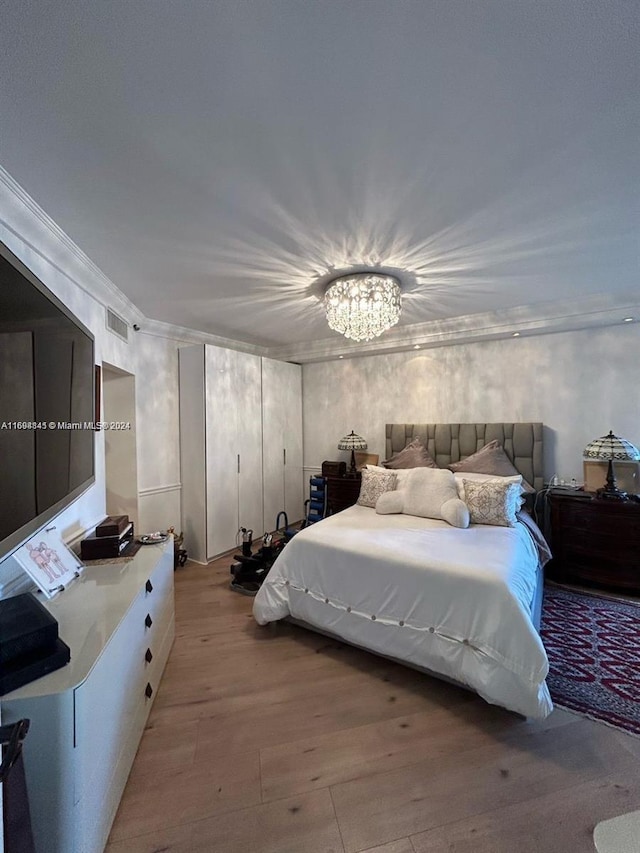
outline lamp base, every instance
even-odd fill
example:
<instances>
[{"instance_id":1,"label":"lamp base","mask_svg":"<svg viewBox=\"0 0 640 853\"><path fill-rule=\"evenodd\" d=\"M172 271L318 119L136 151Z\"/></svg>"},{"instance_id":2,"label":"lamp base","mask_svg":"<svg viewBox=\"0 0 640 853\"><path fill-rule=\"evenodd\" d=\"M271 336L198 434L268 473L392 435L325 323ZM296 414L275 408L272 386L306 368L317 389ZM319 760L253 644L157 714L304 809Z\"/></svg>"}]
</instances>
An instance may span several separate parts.
<instances>
[{"instance_id":1,"label":"lamp base","mask_svg":"<svg viewBox=\"0 0 640 853\"><path fill-rule=\"evenodd\" d=\"M625 501L630 499L628 493L627 493L616 488L610 488L606 487L597 490L595 494L598 499L612 500Z\"/></svg>"},{"instance_id":2,"label":"lamp base","mask_svg":"<svg viewBox=\"0 0 640 853\"><path fill-rule=\"evenodd\" d=\"M599 499L625 501L629 499L627 493L619 489L617 485L613 463L613 459L609 459L608 464L608 469L605 487L601 488L596 491L596 497Z\"/></svg>"}]
</instances>

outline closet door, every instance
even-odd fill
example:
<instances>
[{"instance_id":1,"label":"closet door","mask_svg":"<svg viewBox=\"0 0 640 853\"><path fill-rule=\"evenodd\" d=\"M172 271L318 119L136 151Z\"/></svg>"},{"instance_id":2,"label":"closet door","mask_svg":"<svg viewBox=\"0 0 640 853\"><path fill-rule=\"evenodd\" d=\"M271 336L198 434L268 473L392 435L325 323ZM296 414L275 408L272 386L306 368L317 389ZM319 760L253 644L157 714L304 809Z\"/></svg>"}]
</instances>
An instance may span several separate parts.
<instances>
[{"instance_id":1,"label":"closet door","mask_svg":"<svg viewBox=\"0 0 640 853\"><path fill-rule=\"evenodd\" d=\"M300 520L304 515L302 476L302 415L301 392L301 369L299 365L262 358L263 459L265 530L274 530L277 515L282 510L286 511L290 523Z\"/></svg>"},{"instance_id":2,"label":"closet door","mask_svg":"<svg viewBox=\"0 0 640 853\"><path fill-rule=\"evenodd\" d=\"M179 403L180 413L180 449L182 489L181 498L182 526L191 559L205 564L207 558L206 456L205 416L205 351L203 346L189 346L178 349L180 389Z\"/></svg>"},{"instance_id":3,"label":"closet door","mask_svg":"<svg viewBox=\"0 0 640 853\"><path fill-rule=\"evenodd\" d=\"M238 486L238 523L235 528L242 526L253 530L255 538L264 534L262 452L261 362L259 356L239 352L234 353L238 383L236 394L237 430L237 453L239 457Z\"/></svg>"},{"instance_id":4,"label":"closet door","mask_svg":"<svg viewBox=\"0 0 640 853\"><path fill-rule=\"evenodd\" d=\"M286 454L284 470L284 478L285 508L290 522L294 522L304 518L304 500L309 497L308 492L308 483L306 490L303 483L302 412L302 369L300 365L287 363L283 363L284 395L285 400L284 409L285 413L283 437Z\"/></svg>"},{"instance_id":5,"label":"closet door","mask_svg":"<svg viewBox=\"0 0 640 853\"><path fill-rule=\"evenodd\" d=\"M206 423L208 560L236 546L238 529L242 526L253 529L255 535L260 536L263 531L262 487L261 404L261 372L260 357L222 348L206 345Z\"/></svg>"},{"instance_id":6,"label":"closet door","mask_svg":"<svg viewBox=\"0 0 640 853\"><path fill-rule=\"evenodd\" d=\"M205 408L206 430L206 475L207 559L211 559L225 551L234 548L238 526L239 478L238 473L238 433L240 421L236 399L239 395L236 371L236 353L228 349L207 345L205 349Z\"/></svg>"}]
</instances>

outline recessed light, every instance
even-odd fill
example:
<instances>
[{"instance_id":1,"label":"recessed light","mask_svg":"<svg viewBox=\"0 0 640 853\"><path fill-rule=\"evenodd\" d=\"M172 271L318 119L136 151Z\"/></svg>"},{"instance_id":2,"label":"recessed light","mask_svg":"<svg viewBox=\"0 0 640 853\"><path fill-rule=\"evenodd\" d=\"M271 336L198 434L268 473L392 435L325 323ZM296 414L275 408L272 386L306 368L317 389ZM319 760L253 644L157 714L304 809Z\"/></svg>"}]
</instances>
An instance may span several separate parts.
<instances>
[{"instance_id":1,"label":"recessed light","mask_svg":"<svg viewBox=\"0 0 640 853\"><path fill-rule=\"evenodd\" d=\"M634 321L634 317L627 317L623 319L623 322L627 323L632 322Z\"/></svg>"},{"instance_id":2,"label":"recessed light","mask_svg":"<svg viewBox=\"0 0 640 853\"><path fill-rule=\"evenodd\" d=\"M417 350L419 350L421 348L420 345L416 344L413 348Z\"/></svg>"},{"instance_id":3,"label":"recessed light","mask_svg":"<svg viewBox=\"0 0 640 853\"><path fill-rule=\"evenodd\" d=\"M512 336L515 337L519 337L520 335L520 333L518 332L514 332Z\"/></svg>"},{"instance_id":4,"label":"recessed light","mask_svg":"<svg viewBox=\"0 0 640 853\"><path fill-rule=\"evenodd\" d=\"M338 355L340 356L337 358L342 359L345 357L343 355Z\"/></svg>"}]
</instances>

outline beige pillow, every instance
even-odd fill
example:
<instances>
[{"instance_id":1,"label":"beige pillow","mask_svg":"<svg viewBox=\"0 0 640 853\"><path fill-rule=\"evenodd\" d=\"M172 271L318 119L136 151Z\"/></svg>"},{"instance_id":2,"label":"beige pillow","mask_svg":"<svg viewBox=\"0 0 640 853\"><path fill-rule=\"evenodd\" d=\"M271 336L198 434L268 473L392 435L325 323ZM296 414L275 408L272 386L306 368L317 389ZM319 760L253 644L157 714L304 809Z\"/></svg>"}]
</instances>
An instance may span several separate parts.
<instances>
[{"instance_id":1,"label":"beige pillow","mask_svg":"<svg viewBox=\"0 0 640 853\"><path fill-rule=\"evenodd\" d=\"M394 469L397 478L396 481L396 489L402 488L406 483L408 477L413 469ZM368 465L365 467L369 470L377 471L385 473L389 473L389 469L379 466Z\"/></svg>"},{"instance_id":2,"label":"beige pillow","mask_svg":"<svg viewBox=\"0 0 640 853\"><path fill-rule=\"evenodd\" d=\"M385 492L394 490L396 485L396 476L395 472L389 471L377 471L366 468L362 472L361 486L357 504L362 506L375 507L379 497Z\"/></svg>"},{"instance_id":3,"label":"beige pillow","mask_svg":"<svg viewBox=\"0 0 640 853\"><path fill-rule=\"evenodd\" d=\"M422 467L411 470L403 488L381 496L376 504L376 512L380 514L400 513L422 517L445 520L452 526L466 528L469 523L469 514L466 504L458 498L455 481L453 474L445 469L433 469Z\"/></svg>"},{"instance_id":4,"label":"beige pillow","mask_svg":"<svg viewBox=\"0 0 640 853\"><path fill-rule=\"evenodd\" d=\"M509 476L521 476L509 459L503 448L496 439L487 444L474 454L460 461L446 466L455 473L459 472L485 474L504 477ZM524 492L534 493L535 489L523 478L522 484Z\"/></svg>"},{"instance_id":5,"label":"beige pillow","mask_svg":"<svg viewBox=\"0 0 640 853\"><path fill-rule=\"evenodd\" d=\"M429 453L420 438L417 437L407 445L404 449L394 454L387 460L383 460L383 467L395 469L406 469L420 467L439 468Z\"/></svg>"},{"instance_id":6,"label":"beige pillow","mask_svg":"<svg viewBox=\"0 0 640 853\"><path fill-rule=\"evenodd\" d=\"M469 510L471 523L514 527L517 521L516 514L520 508L521 486L519 482L500 482L493 480L481 482L465 479L463 482L465 498L465 502Z\"/></svg>"},{"instance_id":7,"label":"beige pillow","mask_svg":"<svg viewBox=\"0 0 640 853\"><path fill-rule=\"evenodd\" d=\"M464 501L465 499L464 480L466 479L475 482L518 483L521 485L521 491L525 491L521 484L523 479L520 474L506 477L499 477L495 475L469 472L456 472L454 474L459 498Z\"/></svg>"}]
</instances>

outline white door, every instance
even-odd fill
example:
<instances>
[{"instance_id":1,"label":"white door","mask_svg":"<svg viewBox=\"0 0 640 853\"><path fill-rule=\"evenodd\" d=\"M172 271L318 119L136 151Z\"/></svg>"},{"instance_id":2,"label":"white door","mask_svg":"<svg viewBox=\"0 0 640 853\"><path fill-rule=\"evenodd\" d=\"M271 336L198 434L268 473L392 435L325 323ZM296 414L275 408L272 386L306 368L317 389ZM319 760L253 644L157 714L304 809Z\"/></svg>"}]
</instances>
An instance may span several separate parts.
<instances>
[{"instance_id":1,"label":"white door","mask_svg":"<svg viewBox=\"0 0 640 853\"><path fill-rule=\"evenodd\" d=\"M256 538L264 532L263 498L261 372L261 357L249 354L236 352L236 374L237 378L236 397L237 425L237 451L239 458L238 513L239 526L253 530Z\"/></svg>"},{"instance_id":2,"label":"white door","mask_svg":"<svg viewBox=\"0 0 640 853\"><path fill-rule=\"evenodd\" d=\"M304 513L304 502L302 476L302 417L301 366L264 358L262 362L263 455L265 528L273 531L279 511L285 510L290 523L300 520Z\"/></svg>"},{"instance_id":3,"label":"white door","mask_svg":"<svg viewBox=\"0 0 640 853\"><path fill-rule=\"evenodd\" d=\"M213 346L206 346L206 430L208 559L212 558L236 546L240 526L253 529L256 537L263 533L262 484L262 461L261 372L260 357Z\"/></svg>"},{"instance_id":4,"label":"white door","mask_svg":"<svg viewBox=\"0 0 640 853\"><path fill-rule=\"evenodd\" d=\"M290 522L298 521L304 517L304 501L308 496L308 487L305 491L303 479L302 424L302 370L300 365L284 363L283 377L285 386L284 421L283 441L286 452L284 472L285 486L285 508Z\"/></svg>"}]
</instances>

